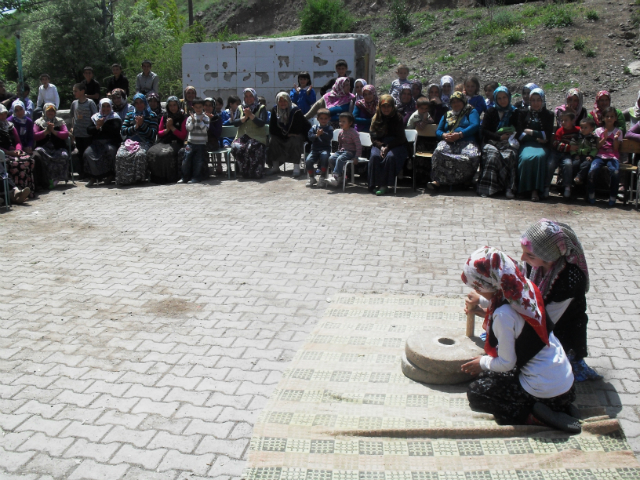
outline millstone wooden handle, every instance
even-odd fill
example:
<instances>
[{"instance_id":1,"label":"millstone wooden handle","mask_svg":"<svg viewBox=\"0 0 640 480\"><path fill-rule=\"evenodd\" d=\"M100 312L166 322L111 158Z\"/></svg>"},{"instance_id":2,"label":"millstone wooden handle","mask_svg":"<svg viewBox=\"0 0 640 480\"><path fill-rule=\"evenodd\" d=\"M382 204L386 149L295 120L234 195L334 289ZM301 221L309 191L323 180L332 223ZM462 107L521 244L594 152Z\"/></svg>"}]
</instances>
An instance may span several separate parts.
<instances>
[{"instance_id":1,"label":"millstone wooden handle","mask_svg":"<svg viewBox=\"0 0 640 480\"><path fill-rule=\"evenodd\" d=\"M470 310L468 314L467 312L466 332L466 336L470 338L474 336L475 322L475 314L471 311Z\"/></svg>"}]
</instances>

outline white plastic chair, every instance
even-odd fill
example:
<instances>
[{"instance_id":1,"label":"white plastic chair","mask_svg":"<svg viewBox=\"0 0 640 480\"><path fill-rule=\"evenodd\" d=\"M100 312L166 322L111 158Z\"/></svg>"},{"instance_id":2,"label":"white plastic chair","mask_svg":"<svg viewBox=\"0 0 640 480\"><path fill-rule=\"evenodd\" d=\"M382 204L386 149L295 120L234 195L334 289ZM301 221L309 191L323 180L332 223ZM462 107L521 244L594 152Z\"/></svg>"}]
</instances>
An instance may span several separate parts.
<instances>
[{"instance_id":1,"label":"white plastic chair","mask_svg":"<svg viewBox=\"0 0 640 480\"><path fill-rule=\"evenodd\" d=\"M351 176L353 185L355 185L355 168L353 160L348 160L344 166L343 185L343 193L346 189L346 174L348 170L349 166L351 166ZM359 136L362 147L372 147L372 141L369 132L359 132ZM357 162L367 164L370 160L364 157L359 157ZM396 186L397 184L397 177L396 179ZM395 186L394 188L394 194L395 192ZM339 133L341 130L338 130Z\"/></svg>"},{"instance_id":2,"label":"white plastic chair","mask_svg":"<svg viewBox=\"0 0 640 480\"><path fill-rule=\"evenodd\" d=\"M229 147L223 147L208 152L213 164L213 155L218 154L224 155L225 160L227 165L227 176L229 180L231 177L231 154L230 156L231 148ZM234 126L223 126L222 129L221 138L233 138L237 135L238 128ZM234 177L237 175L234 169Z\"/></svg>"}]
</instances>

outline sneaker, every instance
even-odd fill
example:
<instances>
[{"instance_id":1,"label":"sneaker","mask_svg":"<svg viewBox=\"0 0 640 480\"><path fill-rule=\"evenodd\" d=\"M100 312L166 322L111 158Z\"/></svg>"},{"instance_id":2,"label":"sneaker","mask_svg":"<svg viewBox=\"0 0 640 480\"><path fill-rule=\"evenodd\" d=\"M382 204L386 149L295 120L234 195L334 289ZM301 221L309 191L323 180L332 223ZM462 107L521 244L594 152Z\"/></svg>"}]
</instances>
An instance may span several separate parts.
<instances>
[{"instance_id":1,"label":"sneaker","mask_svg":"<svg viewBox=\"0 0 640 480\"><path fill-rule=\"evenodd\" d=\"M180 179L177 183L179 184L183 184L187 183L184 179Z\"/></svg>"},{"instance_id":2,"label":"sneaker","mask_svg":"<svg viewBox=\"0 0 640 480\"><path fill-rule=\"evenodd\" d=\"M96 180L94 179L90 179L85 185L85 187L92 187L96 184Z\"/></svg>"},{"instance_id":3,"label":"sneaker","mask_svg":"<svg viewBox=\"0 0 640 480\"><path fill-rule=\"evenodd\" d=\"M337 187L339 184L339 180L337 176L334 175L329 178L326 181L327 184L333 187Z\"/></svg>"},{"instance_id":4,"label":"sneaker","mask_svg":"<svg viewBox=\"0 0 640 480\"><path fill-rule=\"evenodd\" d=\"M312 187L316 185L318 183L315 177L316 176L309 176L306 186L308 187Z\"/></svg>"},{"instance_id":5,"label":"sneaker","mask_svg":"<svg viewBox=\"0 0 640 480\"><path fill-rule=\"evenodd\" d=\"M327 179L323 176L322 175L318 181L317 186L317 187L322 188L326 188L327 184Z\"/></svg>"},{"instance_id":6,"label":"sneaker","mask_svg":"<svg viewBox=\"0 0 640 480\"><path fill-rule=\"evenodd\" d=\"M616 202L616 198L611 196L608 202L608 206L611 207L615 206Z\"/></svg>"},{"instance_id":7,"label":"sneaker","mask_svg":"<svg viewBox=\"0 0 640 480\"><path fill-rule=\"evenodd\" d=\"M531 201L533 202L537 202L541 199L540 198L537 192L536 193L532 193L531 197Z\"/></svg>"},{"instance_id":8,"label":"sneaker","mask_svg":"<svg viewBox=\"0 0 640 480\"><path fill-rule=\"evenodd\" d=\"M507 189L506 192L506 198L509 199L514 199L515 197L515 196L511 189Z\"/></svg>"},{"instance_id":9,"label":"sneaker","mask_svg":"<svg viewBox=\"0 0 640 480\"><path fill-rule=\"evenodd\" d=\"M377 196L382 196L386 194L388 190L387 187L380 187L380 188L376 193Z\"/></svg>"},{"instance_id":10,"label":"sneaker","mask_svg":"<svg viewBox=\"0 0 640 480\"><path fill-rule=\"evenodd\" d=\"M27 200L29 196L31 191L29 187L25 187L25 188L21 190L17 188L13 189L10 194L10 199L12 203L18 204L22 204Z\"/></svg>"},{"instance_id":11,"label":"sneaker","mask_svg":"<svg viewBox=\"0 0 640 480\"><path fill-rule=\"evenodd\" d=\"M281 173L279 167L277 168L271 168L265 171L265 175L274 175L279 174Z\"/></svg>"},{"instance_id":12,"label":"sneaker","mask_svg":"<svg viewBox=\"0 0 640 480\"><path fill-rule=\"evenodd\" d=\"M564 197L566 198L570 198L571 196L571 188L569 187L565 187L564 192Z\"/></svg>"},{"instance_id":13,"label":"sneaker","mask_svg":"<svg viewBox=\"0 0 640 480\"><path fill-rule=\"evenodd\" d=\"M577 434L581 433L581 426L579 420L565 413L553 411L550 407L540 402L536 402L533 407L533 414L536 419L540 420L551 427L571 434Z\"/></svg>"},{"instance_id":14,"label":"sneaker","mask_svg":"<svg viewBox=\"0 0 640 480\"><path fill-rule=\"evenodd\" d=\"M192 179L187 182L189 184L195 184L200 183L200 181L196 179Z\"/></svg>"},{"instance_id":15,"label":"sneaker","mask_svg":"<svg viewBox=\"0 0 640 480\"><path fill-rule=\"evenodd\" d=\"M301 175L300 165L294 165L293 173L292 175L293 177L297 177Z\"/></svg>"}]
</instances>

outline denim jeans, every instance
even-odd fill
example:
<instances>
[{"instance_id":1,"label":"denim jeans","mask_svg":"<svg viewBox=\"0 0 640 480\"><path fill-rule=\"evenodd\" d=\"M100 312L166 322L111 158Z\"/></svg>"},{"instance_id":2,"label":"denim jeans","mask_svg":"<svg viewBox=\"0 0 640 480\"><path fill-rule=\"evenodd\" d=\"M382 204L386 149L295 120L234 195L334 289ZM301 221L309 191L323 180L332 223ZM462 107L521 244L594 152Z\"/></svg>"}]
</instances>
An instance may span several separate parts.
<instances>
[{"instance_id":1,"label":"denim jeans","mask_svg":"<svg viewBox=\"0 0 640 480\"><path fill-rule=\"evenodd\" d=\"M313 148L308 156L307 156L305 164L306 164L306 169L308 172L315 171L314 166L317 163L318 168L326 170L328 166L329 158L330 154L330 150L313 150Z\"/></svg>"},{"instance_id":2,"label":"denim jeans","mask_svg":"<svg viewBox=\"0 0 640 480\"><path fill-rule=\"evenodd\" d=\"M616 197L617 195L619 184L619 161L616 159L603 159L596 157L591 164L588 174L588 192L590 195L595 194L595 183L598 174L601 168L606 165L606 166L610 173L610 197Z\"/></svg>"},{"instance_id":3,"label":"denim jeans","mask_svg":"<svg viewBox=\"0 0 640 480\"><path fill-rule=\"evenodd\" d=\"M205 144L197 144L187 143L185 150L185 157L182 166L182 178L185 182L193 179L197 181L201 180L202 161L207 153Z\"/></svg>"},{"instance_id":4,"label":"denim jeans","mask_svg":"<svg viewBox=\"0 0 640 480\"><path fill-rule=\"evenodd\" d=\"M344 172L344 166L348 160L352 160L355 156L355 152L351 152L343 150L333 153L329 159L329 164L333 169L333 173L342 176Z\"/></svg>"},{"instance_id":5,"label":"denim jeans","mask_svg":"<svg viewBox=\"0 0 640 480\"><path fill-rule=\"evenodd\" d=\"M585 156L579 156L579 170L575 177L579 178L583 183L586 182L589 170L591 166L592 160L587 160Z\"/></svg>"},{"instance_id":6,"label":"denim jeans","mask_svg":"<svg viewBox=\"0 0 640 480\"><path fill-rule=\"evenodd\" d=\"M580 165L580 160L574 160L569 154L558 152L552 152L549 157L547 167L547 174L546 187L548 188L551 184L554 173L557 167L561 168L562 180L562 184L565 188L571 186L576 173L578 172Z\"/></svg>"}]
</instances>

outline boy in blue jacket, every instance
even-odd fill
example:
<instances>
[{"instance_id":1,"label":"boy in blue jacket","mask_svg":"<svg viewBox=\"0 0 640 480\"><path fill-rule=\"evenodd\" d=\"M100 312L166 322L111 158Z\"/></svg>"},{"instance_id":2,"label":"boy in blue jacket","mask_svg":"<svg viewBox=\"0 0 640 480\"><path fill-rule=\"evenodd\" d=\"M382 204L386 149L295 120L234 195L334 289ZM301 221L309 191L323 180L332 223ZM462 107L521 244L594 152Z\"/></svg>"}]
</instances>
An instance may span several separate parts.
<instances>
[{"instance_id":1,"label":"boy in blue jacket","mask_svg":"<svg viewBox=\"0 0 640 480\"><path fill-rule=\"evenodd\" d=\"M308 134L309 141L312 142L311 151L306 160L306 167L309 178L306 186L311 187L317 184L318 187L326 187L326 175L329 157L331 153L331 144L333 137L333 128L330 123L331 115L328 109L320 109L317 115L317 119L320 125L314 125L310 130ZM317 164L321 171L320 180L316 182L314 164Z\"/></svg>"}]
</instances>

